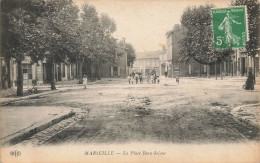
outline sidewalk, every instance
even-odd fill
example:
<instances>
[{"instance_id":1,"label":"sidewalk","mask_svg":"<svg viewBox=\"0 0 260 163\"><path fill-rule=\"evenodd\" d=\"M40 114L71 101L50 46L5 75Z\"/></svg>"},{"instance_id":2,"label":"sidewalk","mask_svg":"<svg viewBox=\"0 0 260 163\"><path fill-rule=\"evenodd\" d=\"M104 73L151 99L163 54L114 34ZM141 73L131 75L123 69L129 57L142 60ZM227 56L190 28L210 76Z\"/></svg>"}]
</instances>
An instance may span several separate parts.
<instances>
[{"instance_id":1,"label":"sidewalk","mask_svg":"<svg viewBox=\"0 0 260 163\"><path fill-rule=\"evenodd\" d=\"M9 106L5 107L1 107L0 112L1 117L0 132L1 130L0 138L1 144L15 144L30 137L36 133L45 129L61 121L62 120L72 116L75 114L73 108L63 107L56 107L36 106L38 107L32 106L18 106L12 107Z\"/></svg>"},{"instance_id":2,"label":"sidewalk","mask_svg":"<svg viewBox=\"0 0 260 163\"><path fill-rule=\"evenodd\" d=\"M0 121L0 141L2 145L13 145L20 142L45 129L61 121L74 115L78 111L74 108L64 107L28 106L9 106L7 105L15 101L26 100L32 98L38 97L44 95L55 93L62 92L72 89L81 89L83 88L82 84L77 84L77 81L71 81L69 82L62 82L56 83L56 90L50 90L50 85L37 86L38 90L45 90L41 93L28 95L28 96L8 98L1 98ZM89 82L90 85L101 81ZM29 87L24 87L25 92Z\"/></svg>"},{"instance_id":3,"label":"sidewalk","mask_svg":"<svg viewBox=\"0 0 260 163\"><path fill-rule=\"evenodd\" d=\"M55 93L62 92L73 89L82 89L83 87L83 85L81 84L77 84L77 80L70 80L72 81L57 82L56 85L56 90L51 90L50 85L50 84L43 85L41 86L37 86L38 91L44 91L41 93L33 94L25 96L19 97L18 96L14 97L1 97L1 106L5 106L16 101L30 99L30 98L34 98L39 96L44 95ZM89 82L89 86L90 85L101 82L103 80L101 80L97 81ZM28 90L28 87L26 86L24 86L23 90L26 91ZM30 88L32 87L31 85Z\"/></svg>"},{"instance_id":4,"label":"sidewalk","mask_svg":"<svg viewBox=\"0 0 260 163\"><path fill-rule=\"evenodd\" d=\"M1 121L0 126L0 142L5 145L8 144L12 145L24 140L41 131L61 121L74 115L78 111L74 108L64 107L28 106L8 106L10 103L21 100L26 100L32 98L38 97L44 95L55 93L62 92L72 89L83 89L83 84L77 84L76 79L71 81L59 82L56 83L56 90L50 90L50 85L37 86L37 89L44 91L41 93L33 94L21 97L5 98L1 98L0 121ZM101 82L101 80L98 81L89 82L89 86L96 83ZM24 90L27 91L28 87L24 86Z\"/></svg>"}]
</instances>

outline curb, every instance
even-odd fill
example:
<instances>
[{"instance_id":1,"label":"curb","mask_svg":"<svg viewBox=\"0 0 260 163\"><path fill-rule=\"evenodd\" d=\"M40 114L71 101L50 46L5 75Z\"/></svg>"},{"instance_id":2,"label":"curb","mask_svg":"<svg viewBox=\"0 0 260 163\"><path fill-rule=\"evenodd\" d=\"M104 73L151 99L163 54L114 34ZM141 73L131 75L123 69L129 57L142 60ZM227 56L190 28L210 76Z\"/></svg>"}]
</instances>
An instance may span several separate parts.
<instances>
[{"instance_id":1,"label":"curb","mask_svg":"<svg viewBox=\"0 0 260 163\"><path fill-rule=\"evenodd\" d=\"M10 137L4 138L1 140L1 144L4 146L11 146L16 144L24 140L29 138L37 133L50 127L58 123L63 120L71 117L75 115L75 112L71 112L67 114L52 120L49 122L43 124L37 127L25 129L27 130L25 132L21 134L19 133L15 134Z\"/></svg>"},{"instance_id":2,"label":"curb","mask_svg":"<svg viewBox=\"0 0 260 163\"><path fill-rule=\"evenodd\" d=\"M19 97L15 99L3 101L2 103L0 100L0 106L7 106L7 105L17 101L30 99L33 98L43 95L47 95L53 93L57 93L64 92L68 90L72 89L73 86L66 86L65 89L57 90L59 89L55 90L51 90L47 92L37 93L39 94L34 94L22 97ZM102 80L98 81L90 82L90 85L95 84L100 82ZM81 84L76 85L80 88L82 88L80 87L84 85ZM78 89L77 87L76 89Z\"/></svg>"},{"instance_id":3,"label":"curb","mask_svg":"<svg viewBox=\"0 0 260 163\"><path fill-rule=\"evenodd\" d=\"M66 88L68 89L59 90L55 90L51 91L51 90L47 92L37 93L39 94L34 94L22 97L19 97L15 99L9 100L8 100L1 102L1 106L7 106L7 105L17 101L30 99L33 98L43 95L49 95L47 94L57 93L64 92L71 89L72 88Z\"/></svg>"}]
</instances>

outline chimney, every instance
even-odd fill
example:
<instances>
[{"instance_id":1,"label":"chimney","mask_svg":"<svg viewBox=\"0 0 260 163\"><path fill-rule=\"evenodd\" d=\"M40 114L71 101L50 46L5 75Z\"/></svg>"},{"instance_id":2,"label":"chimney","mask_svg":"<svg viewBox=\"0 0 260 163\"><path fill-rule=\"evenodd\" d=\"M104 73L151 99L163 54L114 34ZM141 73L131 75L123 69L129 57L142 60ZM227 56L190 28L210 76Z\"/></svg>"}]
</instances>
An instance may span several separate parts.
<instances>
[{"instance_id":1,"label":"chimney","mask_svg":"<svg viewBox=\"0 0 260 163\"><path fill-rule=\"evenodd\" d=\"M166 51L165 44L164 46L163 44L162 49L163 52Z\"/></svg>"},{"instance_id":2,"label":"chimney","mask_svg":"<svg viewBox=\"0 0 260 163\"><path fill-rule=\"evenodd\" d=\"M125 39L126 38L122 37L122 42L125 43Z\"/></svg>"}]
</instances>

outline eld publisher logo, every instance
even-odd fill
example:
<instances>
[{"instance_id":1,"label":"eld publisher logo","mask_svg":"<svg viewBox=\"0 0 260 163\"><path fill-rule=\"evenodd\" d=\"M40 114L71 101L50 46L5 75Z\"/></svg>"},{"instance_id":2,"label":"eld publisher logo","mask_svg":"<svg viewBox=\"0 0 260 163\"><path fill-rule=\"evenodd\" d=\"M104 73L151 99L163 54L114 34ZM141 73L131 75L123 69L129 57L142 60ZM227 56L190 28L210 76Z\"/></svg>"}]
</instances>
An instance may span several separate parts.
<instances>
[{"instance_id":1,"label":"eld publisher logo","mask_svg":"<svg viewBox=\"0 0 260 163\"><path fill-rule=\"evenodd\" d=\"M15 157L19 157L21 154L21 152L17 150L14 150L10 152L10 155Z\"/></svg>"}]
</instances>

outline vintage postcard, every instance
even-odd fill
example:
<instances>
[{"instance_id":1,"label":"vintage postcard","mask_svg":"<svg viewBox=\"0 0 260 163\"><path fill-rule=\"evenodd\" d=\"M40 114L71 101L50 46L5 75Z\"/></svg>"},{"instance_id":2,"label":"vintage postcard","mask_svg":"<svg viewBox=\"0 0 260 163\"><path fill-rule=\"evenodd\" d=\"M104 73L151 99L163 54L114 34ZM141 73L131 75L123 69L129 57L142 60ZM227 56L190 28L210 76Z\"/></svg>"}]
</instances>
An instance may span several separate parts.
<instances>
[{"instance_id":1,"label":"vintage postcard","mask_svg":"<svg viewBox=\"0 0 260 163\"><path fill-rule=\"evenodd\" d=\"M259 94L260 88L259 49L259 9L260 3L256 0L56 0L1 0L1 66L0 149L0 163L69 162L170 162L235 162L260 162L260 142L259 138L260 102Z\"/></svg>"}]
</instances>

